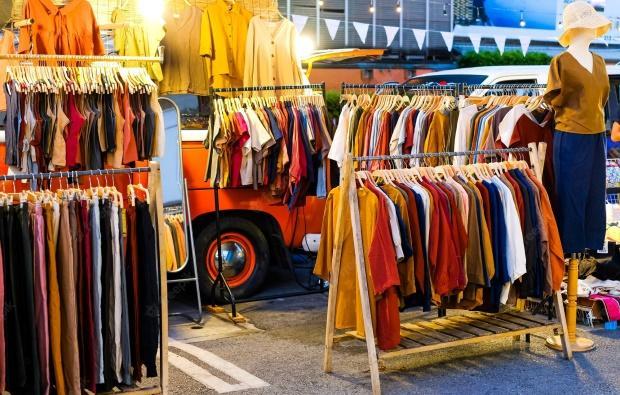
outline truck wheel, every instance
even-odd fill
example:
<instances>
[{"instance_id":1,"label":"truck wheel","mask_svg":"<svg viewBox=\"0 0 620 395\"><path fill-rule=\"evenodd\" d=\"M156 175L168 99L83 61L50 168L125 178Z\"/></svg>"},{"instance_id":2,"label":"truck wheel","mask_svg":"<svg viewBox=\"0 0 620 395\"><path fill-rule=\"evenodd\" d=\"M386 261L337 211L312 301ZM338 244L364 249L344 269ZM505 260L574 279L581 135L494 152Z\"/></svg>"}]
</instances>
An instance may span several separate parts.
<instances>
[{"instance_id":1,"label":"truck wheel","mask_svg":"<svg viewBox=\"0 0 620 395\"><path fill-rule=\"evenodd\" d=\"M241 299L250 297L260 288L266 277L269 264L269 256L268 243L262 231L252 222L243 218L235 217L221 218L221 237L223 261L223 273L232 292L236 299ZM217 267L218 263L216 230L214 221L203 229L198 236L196 243L199 277L203 294L206 299L210 298L212 287L218 272ZM219 301L219 290L215 294Z\"/></svg>"}]
</instances>

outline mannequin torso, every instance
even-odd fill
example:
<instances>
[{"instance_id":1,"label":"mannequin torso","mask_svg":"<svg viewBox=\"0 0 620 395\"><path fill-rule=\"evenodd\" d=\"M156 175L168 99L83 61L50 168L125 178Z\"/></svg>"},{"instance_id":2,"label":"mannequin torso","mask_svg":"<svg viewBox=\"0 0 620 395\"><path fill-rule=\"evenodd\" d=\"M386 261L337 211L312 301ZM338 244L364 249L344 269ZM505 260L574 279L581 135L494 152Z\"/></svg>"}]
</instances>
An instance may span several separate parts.
<instances>
[{"instance_id":1,"label":"mannequin torso","mask_svg":"<svg viewBox=\"0 0 620 395\"><path fill-rule=\"evenodd\" d=\"M567 49L567 52L571 54L585 69L591 73L593 72L594 62L593 54L589 50L590 45L595 38L595 31L591 29L574 29L576 30L572 37L570 45Z\"/></svg>"}]
</instances>

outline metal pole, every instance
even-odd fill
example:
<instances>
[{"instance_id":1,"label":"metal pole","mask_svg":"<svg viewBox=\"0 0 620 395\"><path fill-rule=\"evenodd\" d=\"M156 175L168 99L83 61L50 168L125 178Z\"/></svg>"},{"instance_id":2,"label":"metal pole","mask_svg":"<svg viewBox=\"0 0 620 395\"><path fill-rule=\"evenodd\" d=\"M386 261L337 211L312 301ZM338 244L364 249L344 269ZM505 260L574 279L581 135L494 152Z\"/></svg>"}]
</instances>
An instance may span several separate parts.
<instances>
[{"instance_id":1,"label":"metal pole","mask_svg":"<svg viewBox=\"0 0 620 395\"><path fill-rule=\"evenodd\" d=\"M400 35L399 39L400 43L400 48L402 49L404 45L404 24L405 0L399 0L400 9L399 22Z\"/></svg>"},{"instance_id":2,"label":"metal pole","mask_svg":"<svg viewBox=\"0 0 620 395\"><path fill-rule=\"evenodd\" d=\"M315 6L316 10L316 41L315 46L316 48L320 48L320 9L319 0L316 0Z\"/></svg>"},{"instance_id":3,"label":"metal pole","mask_svg":"<svg viewBox=\"0 0 620 395\"><path fill-rule=\"evenodd\" d=\"M430 0L426 0L425 17L425 22L426 36L425 34L426 59L428 59L429 55L430 33Z\"/></svg>"},{"instance_id":4,"label":"metal pole","mask_svg":"<svg viewBox=\"0 0 620 395\"><path fill-rule=\"evenodd\" d=\"M345 40L344 38L345 47L347 47L349 43L349 0L345 0L344 6L345 26Z\"/></svg>"},{"instance_id":5,"label":"metal pole","mask_svg":"<svg viewBox=\"0 0 620 395\"><path fill-rule=\"evenodd\" d=\"M376 48L376 15L379 8L377 2L378 4L378 0L373 0L374 11L372 16L373 34L372 40L373 44L373 48Z\"/></svg>"}]
</instances>

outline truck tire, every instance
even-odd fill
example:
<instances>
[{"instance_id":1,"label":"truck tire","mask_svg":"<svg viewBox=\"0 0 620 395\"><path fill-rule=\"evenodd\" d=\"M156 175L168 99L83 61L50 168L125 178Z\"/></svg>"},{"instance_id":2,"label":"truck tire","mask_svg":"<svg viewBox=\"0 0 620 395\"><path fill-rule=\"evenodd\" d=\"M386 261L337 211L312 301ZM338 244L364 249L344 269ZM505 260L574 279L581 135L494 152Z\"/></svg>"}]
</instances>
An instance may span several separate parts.
<instances>
[{"instance_id":1,"label":"truck tire","mask_svg":"<svg viewBox=\"0 0 620 395\"><path fill-rule=\"evenodd\" d=\"M248 298L257 292L264 282L268 271L269 263L269 252L268 243L262 231L252 221L239 217L227 217L221 219L221 235L224 275L233 294L236 299ZM215 221L201 230L196 240L196 250L201 291L205 300L210 300L212 287L217 274L217 243ZM218 289L216 293L216 302L221 302Z\"/></svg>"}]
</instances>

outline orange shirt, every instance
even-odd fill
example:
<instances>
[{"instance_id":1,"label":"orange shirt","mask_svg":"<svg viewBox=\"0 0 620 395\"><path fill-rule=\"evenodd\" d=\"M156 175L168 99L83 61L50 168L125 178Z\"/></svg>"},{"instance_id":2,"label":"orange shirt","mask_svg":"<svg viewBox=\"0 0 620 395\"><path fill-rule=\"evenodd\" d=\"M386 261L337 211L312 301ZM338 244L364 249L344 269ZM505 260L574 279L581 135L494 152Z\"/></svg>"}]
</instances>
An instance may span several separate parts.
<instances>
[{"instance_id":1,"label":"orange shirt","mask_svg":"<svg viewBox=\"0 0 620 395\"><path fill-rule=\"evenodd\" d=\"M34 24L21 29L19 36L19 49L20 53L76 55L104 55L104 47L94 13L89 2L85 0L74 0L64 6L55 6L51 0L28 0L24 9L24 18L34 18Z\"/></svg>"}]
</instances>

